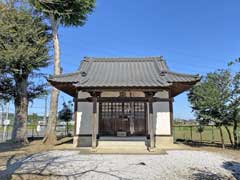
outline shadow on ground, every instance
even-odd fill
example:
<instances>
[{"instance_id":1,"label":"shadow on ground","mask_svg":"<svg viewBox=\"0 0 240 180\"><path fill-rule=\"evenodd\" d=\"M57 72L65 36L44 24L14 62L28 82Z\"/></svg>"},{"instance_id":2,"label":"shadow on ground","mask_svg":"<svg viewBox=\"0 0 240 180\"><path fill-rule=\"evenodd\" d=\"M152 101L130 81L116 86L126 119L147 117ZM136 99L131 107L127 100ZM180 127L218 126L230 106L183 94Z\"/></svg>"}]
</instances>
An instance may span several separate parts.
<instances>
[{"instance_id":1,"label":"shadow on ground","mask_svg":"<svg viewBox=\"0 0 240 180\"><path fill-rule=\"evenodd\" d=\"M105 162L103 161L96 161L96 159L91 160L91 159L79 157L78 155L79 153L75 151L65 151L59 154L56 153L60 151L54 151L50 152L46 152L26 154L20 157L16 155L9 156L9 157L4 165L0 170L0 180L11 179L32 179L36 180L41 179L79 179L92 174L93 173L98 176L105 175L110 178L121 179L126 179L122 173L121 169L115 169L110 166L110 168L102 170ZM240 162L234 161L229 161L227 160L218 166L221 165L220 173L216 173L208 170L201 167L189 169L190 179L200 180L222 180L226 179L230 180L234 178L240 180ZM222 168L226 169L231 175L223 173L221 174ZM143 161L135 165L140 165L144 168L145 164ZM77 163L77 169L75 166ZM171 173L175 173L172 170ZM187 176L186 179L189 179ZM63 170L67 169L67 171Z\"/></svg>"},{"instance_id":2,"label":"shadow on ground","mask_svg":"<svg viewBox=\"0 0 240 180\"><path fill-rule=\"evenodd\" d=\"M175 140L177 141L175 142L180 143L193 147L213 147L222 148L222 144L221 143L213 142L209 142L203 141L204 142L195 141L187 140L179 139ZM230 144L225 144L225 148L230 149L237 150L230 145ZM237 149L240 149L240 145L239 145Z\"/></svg>"},{"instance_id":3,"label":"shadow on ground","mask_svg":"<svg viewBox=\"0 0 240 180\"><path fill-rule=\"evenodd\" d=\"M240 180L240 163L235 161L226 161L228 162L224 162L223 167L224 168L230 171L231 171L232 175L238 180Z\"/></svg>"},{"instance_id":4,"label":"shadow on ground","mask_svg":"<svg viewBox=\"0 0 240 180\"><path fill-rule=\"evenodd\" d=\"M193 173L191 179L198 180L230 180L230 178L229 177L218 173L218 174L205 170L195 169L191 169L197 172Z\"/></svg>"},{"instance_id":5,"label":"shadow on ground","mask_svg":"<svg viewBox=\"0 0 240 180\"><path fill-rule=\"evenodd\" d=\"M214 173L206 170L196 169L198 168L193 168L190 170L194 171L194 172L191 179L198 180L230 180L235 179L240 180L240 164L239 162L231 161L227 161L223 163L222 167L227 170L230 171L232 177L229 177L225 175L218 173Z\"/></svg>"},{"instance_id":6,"label":"shadow on ground","mask_svg":"<svg viewBox=\"0 0 240 180\"><path fill-rule=\"evenodd\" d=\"M69 168L70 167L65 167L68 161L62 161L62 159L59 163L58 160L62 157L56 157L46 158L46 154L45 153L41 153L37 154L33 154L23 157L16 159L15 155L11 156L7 161L5 170L0 170L0 174L1 180L6 180L14 178L15 179L35 179L35 180L39 179L43 180L44 179L54 178L55 179L78 179L82 177L84 175L88 173L96 173L100 175L106 175L115 179L128 180L128 179L114 174L114 172L119 172L111 170L107 171L103 171L97 170L99 166L94 162L92 162L92 168L87 168L83 166L79 168L77 172L72 172L68 174L64 174L61 172L52 172L51 169ZM75 161L82 161L84 160L78 159L74 160Z\"/></svg>"},{"instance_id":7,"label":"shadow on ground","mask_svg":"<svg viewBox=\"0 0 240 180\"><path fill-rule=\"evenodd\" d=\"M20 143L14 143L10 141L5 141L7 142L0 143L0 153L5 152L12 151L16 151L23 147L25 147L29 145L25 145Z\"/></svg>"}]
</instances>

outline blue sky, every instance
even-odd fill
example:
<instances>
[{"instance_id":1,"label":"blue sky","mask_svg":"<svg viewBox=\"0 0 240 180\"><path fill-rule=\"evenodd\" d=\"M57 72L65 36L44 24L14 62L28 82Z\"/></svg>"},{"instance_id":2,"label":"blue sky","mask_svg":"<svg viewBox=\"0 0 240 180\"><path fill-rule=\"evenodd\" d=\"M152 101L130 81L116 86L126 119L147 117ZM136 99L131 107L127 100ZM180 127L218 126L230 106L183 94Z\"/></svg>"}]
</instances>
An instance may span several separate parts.
<instances>
[{"instance_id":1,"label":"blue sky","mask_svg":"<svg viewBox=\"0 0 240 180\"><path fill-rule=\"evenodd\" d=\"M171 70L179 72L204 75L208 72L221 68L227 68L227 62L240 56L240 16L239 12L240 0L201 0L197 1L189 0L108 0L97 0L96 8L93 13L89 16L87 23L82 27L61 27L59 33L61 48L61 60L64 73L75 71L78 67L80 62L84 56L103 57L114 57L159 56L163 56L166 60ZM188 104L186 93L183 93L175 98L174 107L174 116L180 118L193 118L189 102ZM44 109L44 100L36 100L30 108L30 113L35 112L43 113ZM62 93L60 96L60 105L65 98L65 101L72 98ZM52 72L53 67L51 66L43 70L46 74Z\"/></svg>"}]
</instances>

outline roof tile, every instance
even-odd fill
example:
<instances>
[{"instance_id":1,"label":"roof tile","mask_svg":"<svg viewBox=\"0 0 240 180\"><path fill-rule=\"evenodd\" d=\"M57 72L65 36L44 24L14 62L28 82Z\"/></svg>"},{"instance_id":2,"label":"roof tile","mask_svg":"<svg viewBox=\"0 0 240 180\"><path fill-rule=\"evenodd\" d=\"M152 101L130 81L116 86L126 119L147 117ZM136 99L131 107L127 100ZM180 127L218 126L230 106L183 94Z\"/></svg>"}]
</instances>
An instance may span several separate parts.
<instances>
[{"instance_id":1,"label":"roof tile","mask_svg":"<svg viewBox=\"0 0 240 180\"><path fill-rule=\"evenodd\" d=\"M199 80L198 76L183 74L172 72L168 69L166 62L160 57L129 58L94 58L86 57L82 62L77 72L63 75L50 77L49 80L51 82L66 82L75 83L76 86L81 87L165 87L170 85L174 82L193 82Z\"/></svg>"}]
</instances>

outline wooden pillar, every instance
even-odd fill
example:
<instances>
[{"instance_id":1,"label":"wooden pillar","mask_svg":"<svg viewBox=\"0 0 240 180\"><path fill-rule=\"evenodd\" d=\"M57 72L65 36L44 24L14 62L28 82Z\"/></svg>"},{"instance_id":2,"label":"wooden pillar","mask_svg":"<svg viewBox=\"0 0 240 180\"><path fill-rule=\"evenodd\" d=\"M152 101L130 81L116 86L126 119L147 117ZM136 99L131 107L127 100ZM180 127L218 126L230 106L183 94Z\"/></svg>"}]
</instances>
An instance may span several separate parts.
<instances>
[{"instance_id":1,"label":"wooden pillar","mask_svg":"<svg viewBox=\"0 0 240 180\"><path fill-rule=\"evenodd\" d=\"M74 147L78 147L79 145L79 141L78 137L79 139L77 132L77 126L78 128L77 123L78 123L77 120L78 102L78 92L76 89L76 93L73 99L74 105L74 123L75 121L74 126L74 130L73 143Z\"/></svg>"},{"instance_id":2,"label":"wooden pillar","mask_svg":"<svg viewBox=\"0 0 240 180\"><path fill-rule=\"evenodd\" d=\"M171 135L173 135L173 127L174 129L173 124L173 98L171 98L169 102L170 118L170 125L171 131Z\"/></svg>"},{"instance_id":3,"label":"wooden pillar","mask_svg":"<svg viewBox=\"0 0 240 180\"><path fill-rule=\"evenodd\" d=\"M146 96L148 100L147 105L147 112L148 128L148 133L150 138L149 149L151 149L155 148L155 139L154 134L155 136L154 129L154 124L153 120L154 122L153 115L153 97L155 93L156 92L145 92L145 96Z\"/></svg>"},{"instance_id":4,"label":"wooden pillar","mask_svg":"<svg viewBox=\"0 0 240 180\"><path fill-rule=\"evenodd\" d=\"M153 142L155 142L154 137L154 129L153 124L154 126L153 119L153 105L151 99L148 103L149 111L148 110L149 114L148 116L149 118L148 117L149 123L149 127L150 143L150 149L153 149L155 147L155 143Z\"/></svg>"},{"instance_id":5,"label":"wooden pillar","mask_svg":"<svg viewBox=\"0 0 240 180\"><path fill-rule=\"evenodd\" d=\"M171 132L171 136L174 136L173 131L173 127L174 129L173 124L173 102L174 100L172 96L171 91L169 91L169 100L170 98L169 104L170 118L170 124Z\"/></svg>"},{"instance_id":6,"label":"wooden pillar","mask_svg":"<svg viewBox=\"0 0 240 180\"><path fill-rule=\"evenodd\" d=\"M77 128L76 130L77 126L77 110L78 102L77 98L78 99L76 94L76 98L75 96L73 100L74 102L74 123L75 121L74 126L74 136L76 136Z\"/></svg>"},{"instance_id":7,"label":"wooden pillar","mask_svg":"<svg viewBox=\"0 0 240 180\"><path fill-rule=\"evenodd\" d=\"M96 149L97 145L97 98L95 95L92 100L93 106L92 121L92 148L95 149Z\"/></svg>"}]
</instances>

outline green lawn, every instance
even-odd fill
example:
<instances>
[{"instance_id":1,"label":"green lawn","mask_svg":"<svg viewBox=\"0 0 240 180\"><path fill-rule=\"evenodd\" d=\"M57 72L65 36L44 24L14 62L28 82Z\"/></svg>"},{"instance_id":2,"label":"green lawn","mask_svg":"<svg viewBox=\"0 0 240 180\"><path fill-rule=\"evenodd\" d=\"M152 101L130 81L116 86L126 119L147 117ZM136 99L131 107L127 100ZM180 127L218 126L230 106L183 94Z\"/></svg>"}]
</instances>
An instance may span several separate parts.
<instances>
[{"instance_id":1,"label":"green lawn","mask_svg":"<svg viewBox=\"0 0 240 180\"><path fill-rule=\"evenodd\" d=\"M187 140L200 141L200 134L201 133L197 132L197 126L174 126L173 132L174 130L174 136L175 140L178 139ZM213 126L204 126L204 130L202 133L202 138L203 142L220 142L220 136L219 129ZM230 143L229 138L227 132L225 128L222 128L223 132L224 140L226 144L228 144ZM232 134L232 128L234 127L230 126L228 127ZM240 134L240 127L239 129L239 136ZM232 139L233 139L233 135L232 135Z\"/></svg>"}]
</instances>

